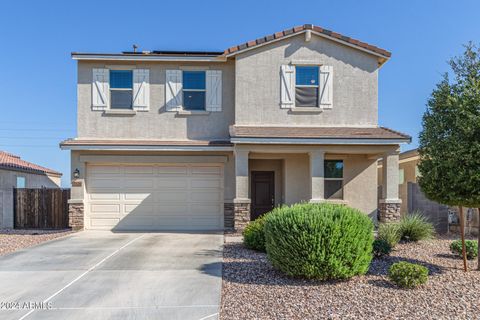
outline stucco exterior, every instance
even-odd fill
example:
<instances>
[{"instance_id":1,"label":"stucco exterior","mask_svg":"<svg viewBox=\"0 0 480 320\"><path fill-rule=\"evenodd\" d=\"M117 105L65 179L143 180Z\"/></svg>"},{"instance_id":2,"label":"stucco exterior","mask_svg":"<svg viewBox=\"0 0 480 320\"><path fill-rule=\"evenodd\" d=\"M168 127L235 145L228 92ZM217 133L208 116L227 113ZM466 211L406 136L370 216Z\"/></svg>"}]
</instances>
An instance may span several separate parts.
<instances>
[{"instance_id":1,"label":"stucco exterior","mask_svg":"<svg viewBox=\"0 0 480 320\"><path fill-rule=\"evenodd\" d=\"M72 195L71 204L75 206L75 221L82 214L78 212L88 197L88 170L90 164L101 163L114 166L126 163L132 165L182 162L222 164L224 181L222 193L225 206L224 214L225 228L237 223L243 226L249 221L251 190L251 176L253 171L274 171L275 205L331 201L352 206L375 218L377 211L377 159L383 157L387 160L389 177L385 194L380 197L388 202L387 206L395 211L399 204L398 195L392 185L398 182L398 174L391 169L398 165L398 140L359 140L354 136L325 143L294 138L284 142L274 142L267 137L261 142L234 142L231 126L309 127L362 128L378 128L378 69L390 56L376 47L374 52L344 42L311 32L319 29L305 27L304 31L271 41L251 48L247 45L234 49L235 54L225 54L207 61L202 57L180 62L183 57L173 56L168 58L145 56L148 61L120 55L121 62L107 55L98 59L85 57L78 61L78 141L109 141L109 146L102 147L87 144L71 148L72 170L79 169L79 177L72 177ZM134 69L149 69L149 103L148 110L132 110L125 115L92 109L92 71L95 67L105 70ZM221 111L189 112L166 110L167 70L221 70ZM333 93L328 107L298 108L285 108L281 103L281 70L284 65L305 65L328 66L334 79L328 83ZM343 200L324 199L324 160L343 160ZM214 141L227 141L221 150L214 147ZM128 139L139 143L138 147L121 143ZM202 140L209 142L200 147L193 142ZM149 141L157 141L155 145L149 145ZM182 147L174 144L183 141Z\"/></svg>"},{"instance_id":2,"label":"stucco exterior","mask_svg":"<svg viewBox=\"0 0 480 320\"><path fill-rule=\"evenodd\" d=\"M17 177L25 177L25 188L39 188L43 187L50 188L58 188L61 184L61 176L42 174L37 174L14 170L8 170L0 169L0 218L0 228L13 228L14 224L13 195L13 190L16 186Z\"/></svg>"},{"instance_id":3,"label":"stucco exterior","mask_svg":"<svg viewBox=\"0 0 480 320\"><path fill-rule=\"evenodd\" d=\"M378 109L377 105L378 87L378 62L375 57L359 51L320 37L314 37L307 43L303 35L298 35L272 44L239 54L236 60L235 81L235 122L239 125L268 125L295 126L299 125L320 126L349 126L358 127L378 126ZM291 109L280 109L280 67L286 64L298 64L329 65L333 67L333 108L319 113L292 113Z\"/></svg>"},{"instance_id":4,"label":"stucco exterior","mask_svg":"<svg viewBox=\"0 0 480 320\"><path fill-rule=\"evenodd\" d=\"M109 62L79 61L78 66L78 81L77 88L78 102L77 106L78 118L78 138L89 138L142 139L186 140L219 139L228 139L229 125L234 124L234 105L235 65L234 61L214 63L167 63L163 62L147 63L122 62L122 63ZM134 115L108 115L101 111L92 111L92 68L118 68L123 69L142 68L150 70L150 107L148 111L138 112ZM168 69L197 70L221 70L223 86L222 95L222 112L212 112L206 115L182 115L176 112L167 112L165 106L165 76Z\"/></svg>"}]
</instances>

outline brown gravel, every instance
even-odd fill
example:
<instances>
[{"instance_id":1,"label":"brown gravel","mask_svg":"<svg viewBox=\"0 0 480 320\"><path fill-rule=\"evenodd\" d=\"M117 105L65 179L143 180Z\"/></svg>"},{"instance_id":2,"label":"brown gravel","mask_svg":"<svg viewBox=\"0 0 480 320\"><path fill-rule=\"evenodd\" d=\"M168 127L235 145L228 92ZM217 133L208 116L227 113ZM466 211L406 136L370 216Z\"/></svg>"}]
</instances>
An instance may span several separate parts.
<instances>
[{"instance_id":1,"label":"brown gravel","mask_svg":"<svg viewBox=\"0 0 480 320\"><path fill-rule=\"evenodd\" d=\"M444 238L419 243L399 244L389 258L373 260L369 273L346 281L319 282L288 278L272 268L266 259L266 255L244 248L242 244L226 241L224 249L223 282L221 319L480 319L480 271L475 271L476 259L469 262L470 272L464 273L462 269L462 261L451 254L449 250L450 239ZM429 268L430 274L428 283L420 288L412 290L401 289L390 283L386 275L388 267L393 263L402 260L421 264Z\"/></svg>"},{"instance_id":2,"label":"brown gravel","mask_svg":"<svg viewBox=\"0 0 480 320\"><path fill-rule=\"evenodd\" d=\"M69 229L59 230L31 230L9 229L0 229L0 255L4 255L24 248L36 245L40 243L64 236L73 232Z\"/></svg>"}]
</instances>

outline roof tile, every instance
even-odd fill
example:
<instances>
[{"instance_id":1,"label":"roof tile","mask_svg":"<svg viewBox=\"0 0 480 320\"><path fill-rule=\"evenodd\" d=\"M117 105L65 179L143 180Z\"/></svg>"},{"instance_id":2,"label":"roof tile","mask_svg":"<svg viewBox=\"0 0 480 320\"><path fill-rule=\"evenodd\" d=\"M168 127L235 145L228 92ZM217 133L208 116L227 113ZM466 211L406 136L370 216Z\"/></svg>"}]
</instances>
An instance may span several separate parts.
<instances>
[{"instance_id":1,"label":"roof tile","mask_svg":"<svg viewBox=\"0 0 480 320\"><path fill-rule=\"evenodd\" d=\"M0 150L0 168L5 169L10 169L17 170L34 173L47 174L57 175L61 176L61 173L26 161L21 159L19 156L8 153Z\"/></svg>"}]
</instances>

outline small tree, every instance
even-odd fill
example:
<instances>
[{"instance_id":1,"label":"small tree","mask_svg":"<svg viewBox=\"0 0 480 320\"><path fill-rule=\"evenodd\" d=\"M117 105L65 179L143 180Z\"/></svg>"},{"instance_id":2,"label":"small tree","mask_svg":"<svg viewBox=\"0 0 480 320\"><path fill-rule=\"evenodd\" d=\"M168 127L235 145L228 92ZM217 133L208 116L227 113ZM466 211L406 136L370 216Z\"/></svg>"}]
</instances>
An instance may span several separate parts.
<instances>
[{"instance_id":1,"label":"small tree","mask_svg":"<svg viewBox=\"0 0 480 320\"><path fill-rule=\"evenodd\" d=\"M423 130L420 134L419 149L421 160L419 164L420 173L419 182L423 192L430 199L451 206L460 206L460 226L463 245L464 269L467 269L466 263L464 239L464 216L463 207L480 207L480 50L470 42L466 47L462 56L454 58L449 61L454 77L451 82L447 73L433 91L427 105L427 109L423 117Z\"/></svg>"}]
</instances>

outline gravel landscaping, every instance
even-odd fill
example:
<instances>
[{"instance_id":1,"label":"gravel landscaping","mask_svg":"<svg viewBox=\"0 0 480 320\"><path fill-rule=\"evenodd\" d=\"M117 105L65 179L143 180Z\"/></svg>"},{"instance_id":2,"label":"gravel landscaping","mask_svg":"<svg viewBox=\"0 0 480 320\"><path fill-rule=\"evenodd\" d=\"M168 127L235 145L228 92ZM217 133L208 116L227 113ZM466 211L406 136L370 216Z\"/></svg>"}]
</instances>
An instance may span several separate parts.
<instances>
[{"instance_id":1,"label":"gravel landscaping","mask_svg":"<svg viewBox=\"0 0 480 320\"><path fill-rule=\"evenodd\" d=\"M73 232L69 229L59 230L32 230L10 229L0 229L0 255L4 255L24 248L36 245L40 243L64 236Z\"/></svg>"},{"instance_id":2,"label":"gravel landscaping","mask_svg":"<svg viewBox=\"0 0 480 320\"><path fill-rule=\"evenodd\" d=\"M462 260L451 254L449 248L451 239L445 238L417 243L399 244L388 258L373 260L368 275L353 278L348 281L336 281L322 282L288 278L272 268L264 254L244 248L242 244L231 240L227 234L224 249L222 302L221 319L453 319L478 319L480 315L480 271L476 271L476 259L469 262L470 271L465 274L462 269ZM423 264L429 269L430 276L427 284L417 289L410 290L401 289L390 283L386 275L388 268L393 262L406 261Z\"/></svg>"}]
</instances>

